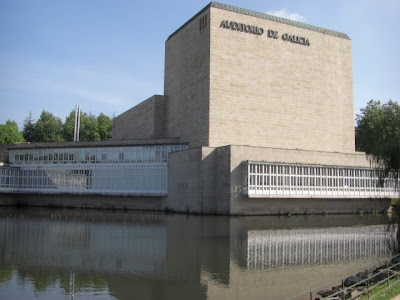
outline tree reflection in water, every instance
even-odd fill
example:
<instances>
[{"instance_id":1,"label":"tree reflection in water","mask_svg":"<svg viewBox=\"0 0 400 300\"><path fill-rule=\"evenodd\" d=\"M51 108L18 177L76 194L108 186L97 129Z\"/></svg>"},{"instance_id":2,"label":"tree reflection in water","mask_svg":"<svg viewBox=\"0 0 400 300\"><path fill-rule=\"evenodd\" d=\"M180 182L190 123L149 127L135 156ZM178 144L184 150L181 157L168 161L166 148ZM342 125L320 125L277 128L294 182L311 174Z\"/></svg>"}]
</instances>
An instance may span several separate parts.
<instances>
[{"instance_id":1,"label":"tree reflection in water","mask_svg":"<svg viewBox=\"0 0 400 300\"><path fill-rule=\"evenodd\" d=\"M392 211L388 220L387 231L391 237L389 241L389 247L393 253L399 253L400 251L400 201L398 201L393 205L392 206Z\"/></svg>"}]
</instances>

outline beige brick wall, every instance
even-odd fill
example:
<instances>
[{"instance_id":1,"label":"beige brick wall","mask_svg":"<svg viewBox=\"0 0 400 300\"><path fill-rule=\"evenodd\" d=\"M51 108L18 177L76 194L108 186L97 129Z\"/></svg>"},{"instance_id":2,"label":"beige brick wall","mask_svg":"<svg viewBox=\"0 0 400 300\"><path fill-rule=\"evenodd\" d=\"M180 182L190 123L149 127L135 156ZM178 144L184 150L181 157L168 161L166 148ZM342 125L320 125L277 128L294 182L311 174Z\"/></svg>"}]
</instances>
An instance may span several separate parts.
<instances>
[{"instance_id":1,"label":"beige brick wall","mask_svg":"<svg viewBox=\"0 0 400 300\"><path fill-rule=\"evenodd\" d=\"M183 212L204 213L212 214L219 213L228 214L229 201L222 202L218 202L217 192L217 181L219 181L217 167L217 154L213 148L203 147L198 147L169 154L168 167L168 196L166 202L166 207L171 210ZM229 160L225 159L224 162L228 164L228 175L229 173ZM222 181L227 182L225 177Z\"/></svg>"},{"instance_id":2,"label":"beige brick wall","mask_svg":"<svg viewBox=\"0 0 400 300\"><path fill-rule=\"evenodd\" d=\"M164 92L167 97L167 137L180 137L182 141L190 143L190 147L194 147L208 144L208 123L209 89L209 10L207 9L173 35L166 41L165 50L165 71ZM200 18L207 14L207 28L200 30Z\"/></svg>"},{"instance_id":3,"label":"beige brick wall","mask_svg":"<svg viewBox=\"0 0 400 300\"><path fill-rule=\"evenodd\" d=\"M167 209L175 211L186 212L201 212L201 205L202 199L201 195L200 172L199 168L201 161L201 148L194 148L169 154L168 163L168 194L166 204Z\"/></svg>"},{"instance_id":4,"label":"beige brick wall","mask_svg":"<svg viewBox=\"0 0 400 300\"><path fill-rule=\"evenodd\" d=\"M263 147L235 146L230 146L231 152L231 170L235 169L241 162L249 160L254 161L281 162L295 164L311 164L337 166L360 167L370 167L370 163L365 153L364 152L344 153L315 151L305 150L287 149Z\"/></svg>"},{"instance_id":5,"label":"beige brick wall","mask_svg":"<svg viewBox=\"0 0 400 300\"><path fill-rule=\"evenodd\" d=\"M113 140L128 139L140 139L161 138L165 138L166 109L165 104L166 101L165 96L155 95L146 100L120 115L115 118L114 117L112 138Z\"/></svg>"},{"instance_id":6,"label":"beige brick wall","mask_svg":"<svg viewBox=\"0 0 400 300\"><path fill-rule=\"evenodd\" d=\"M166 97L157 95L156 97L155 95L154 112L154 138L167 138L166 131L166 124L167 120L166 111Z\"/></svg>"},{"instance_id":7,"label":"beige brick wall","mask_svg":"<svg viewBox=\"0 0 400 300\"><path fill-rule=\"evenodd\" d=\"M154 104L152 98L116 118L113 133L113 139L161 137L180 137L182 142L189 142L189 147L207 146L242 145L353 153L354 149L354 134L351 43L348 39L213 7L207 7L168 38L165 47L165 99ZM225 20L256 26L264 30L262 36L224 28L219 25ZM305 37L311 42L310 47L283 41L280 37L285 33ZM279 39L267 38L268 29L278 31ZM207 26L200 30L200 20L207 15Z\"/></svg>"},{"instance_id":8,"label":"beige brick wall","mask_svg":"<svg viewBox=\"0 0 400 300\"><path fill-rule=\"evenodd\" d=\"M210 113L209 146L213 147L230 144L288 148L327 151L354 152L354 132L351 41L347 39L246 15L211 7L210 86ZM223 19L264 28L264 34L256 35L219 27ZM279 35L286 33L308 38L311 45L305 46L267 37L267 29L277 30Z\"/></svg>"}]
</instances>

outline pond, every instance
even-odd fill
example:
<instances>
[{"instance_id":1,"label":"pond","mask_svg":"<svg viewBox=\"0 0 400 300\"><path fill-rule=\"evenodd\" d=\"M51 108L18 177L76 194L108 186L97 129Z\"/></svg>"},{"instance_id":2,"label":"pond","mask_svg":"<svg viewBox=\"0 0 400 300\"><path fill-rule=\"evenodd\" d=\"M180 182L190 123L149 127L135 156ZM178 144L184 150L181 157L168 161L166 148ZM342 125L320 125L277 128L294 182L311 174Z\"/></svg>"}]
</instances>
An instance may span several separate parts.
<instances>
[{"instance_id":1,"label":"pond","mask_svg":"<svg viewBox=\"0 0 400 300\"><path fill-rule=\"evenodd\" d=\"M341 279L358 272L378 266L394 254L395 234L388 225L388 217L381 215L347 215L268 217L262 216L244 217L200 216L147 212L0 208L0 299L215 299L285 299L298 296L294 299L309 299L309 290L314 293L324 285L328 287L340 283Z\"/></svg>"}]
</instances>

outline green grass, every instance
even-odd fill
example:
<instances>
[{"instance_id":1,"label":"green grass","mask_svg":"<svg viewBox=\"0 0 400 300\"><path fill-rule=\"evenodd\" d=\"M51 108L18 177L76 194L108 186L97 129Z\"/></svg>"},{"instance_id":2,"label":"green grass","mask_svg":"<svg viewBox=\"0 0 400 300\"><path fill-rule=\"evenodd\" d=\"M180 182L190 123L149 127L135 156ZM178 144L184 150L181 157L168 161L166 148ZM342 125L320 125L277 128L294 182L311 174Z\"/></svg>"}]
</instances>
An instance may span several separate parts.
<instances>
[{"instance_id":1,"label":"green grass","mask_svg":"<svg viewBox=\"0 0 400 300\"><path fill-rule=\"evenodd\" d=\"M376 287L371 290L370 297L371 298L376 295L382 292L383 293L373 299L382 300L390 300L394 298L399 295L400 295L400 278L390 279L390 288L387 290L383 292L381 291L387 288L387 283L384 283L383 285ZM365 294L360 298L363 300L368 298L366 294ZM396 283L396 285L392 285Z\"/></svg>"}]
</instances>

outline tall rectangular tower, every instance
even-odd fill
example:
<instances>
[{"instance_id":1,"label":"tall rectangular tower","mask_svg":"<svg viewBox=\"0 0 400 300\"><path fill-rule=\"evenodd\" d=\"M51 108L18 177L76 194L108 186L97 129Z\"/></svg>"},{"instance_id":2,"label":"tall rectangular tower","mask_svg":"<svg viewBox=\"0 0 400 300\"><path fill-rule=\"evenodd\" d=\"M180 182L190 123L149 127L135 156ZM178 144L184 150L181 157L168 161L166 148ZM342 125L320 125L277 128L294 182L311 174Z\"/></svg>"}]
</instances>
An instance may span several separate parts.
<instances>
[{"instance_id":1,"label":"tall rectangular tower","mask_svg":"<svg viewBox=\"0 0 400 300\"><path fill-rule=\"evenodd\" d=\"M166 43L165 80L165 94L167 98L167 136L172 137L179 136L182 141L188 141L190 147L201 146L219 147L225 145L239 145L354 153L354 134L351 41L347 35L329 30L219 3L212 2L170 36Z\"/></svg>"},{"instance_id":2,"label":"tall rectangular tower","mask_svg":"<svg viewBox=\"0 0 400 300\"><path fill-rule=\"evenodd\" d=\"M165 47L165 68L164 93L167 97L166 113L167 115L167 128L166 133L167 137L180 137L182 141L189 142L191 147L200 146L207 146L209 143L209 109L210 105L209 101L210 89L210 9L208 5L207 7L197 14L168 38Z\"/></svg>"}]
</instances>

